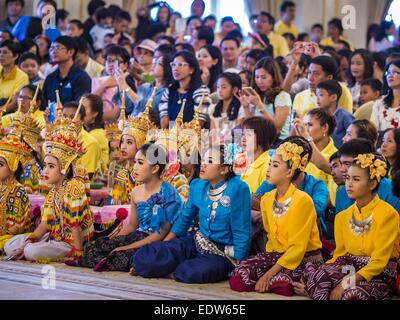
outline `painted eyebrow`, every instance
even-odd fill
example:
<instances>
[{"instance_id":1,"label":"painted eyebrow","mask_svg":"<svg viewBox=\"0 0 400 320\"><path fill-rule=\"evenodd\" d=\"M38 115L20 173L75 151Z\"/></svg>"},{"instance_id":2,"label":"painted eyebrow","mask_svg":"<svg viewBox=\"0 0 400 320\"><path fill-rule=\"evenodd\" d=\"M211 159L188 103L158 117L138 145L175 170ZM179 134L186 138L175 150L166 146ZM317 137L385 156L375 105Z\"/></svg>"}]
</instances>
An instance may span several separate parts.
<instances>
[{"instance_id":1,"label":"painted eyebrow","mask_svg":"<svg viewBox=\"0 0 400 320\"><path fill-rule=\"evenodd\" d=\"M278 161L272 161L272 164L278 164L279 166L280 162Z\"/></svg>"}]
</instances>

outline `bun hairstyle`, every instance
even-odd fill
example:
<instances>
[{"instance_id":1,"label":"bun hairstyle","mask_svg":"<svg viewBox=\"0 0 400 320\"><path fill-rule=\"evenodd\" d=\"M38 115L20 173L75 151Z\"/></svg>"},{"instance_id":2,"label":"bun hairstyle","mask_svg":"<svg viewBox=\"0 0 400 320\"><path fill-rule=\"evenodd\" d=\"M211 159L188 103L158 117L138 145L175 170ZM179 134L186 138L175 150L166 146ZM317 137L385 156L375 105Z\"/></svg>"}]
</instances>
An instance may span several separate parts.
<instances>
[{"instance_id":1,"label":"bun hairstyle","mask_svg":"<svg viewBox=\"0 0 400 320\"><path fill-rule=\"evenodd\" d=\"M312 157L312 148L309 142L305 139L301 137L297 136L292 136L294 137L289 137L281 142L278 146L276 151L287 163L289 168L295 169L292 181L296 180L305 169ZM293 151L293 145L301 148Z\"/></svg>"},{"instance_id":2,"label":"bun hairstyle","mask_svg":"<svg viewBox=\"0 0 400 320\"><path fill-rule=\"evenodd\" d=\"M165 150L162 146L152 143L148 143L141 146L138 150L138 152L141 152L146 158L150 165L154 166L157 165L159 166L158 176L161 177L165 169L167 162L167 154Z\"/></svg>"}]
</instances>

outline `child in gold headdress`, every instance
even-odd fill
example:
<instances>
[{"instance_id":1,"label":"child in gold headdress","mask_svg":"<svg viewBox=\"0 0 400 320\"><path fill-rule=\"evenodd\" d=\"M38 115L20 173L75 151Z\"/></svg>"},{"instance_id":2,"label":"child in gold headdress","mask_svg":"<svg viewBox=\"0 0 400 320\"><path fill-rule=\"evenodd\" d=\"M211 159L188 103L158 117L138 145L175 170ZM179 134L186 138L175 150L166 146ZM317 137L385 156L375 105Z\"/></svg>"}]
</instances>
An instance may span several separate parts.
<instances>
[{"instance_id":1,"label":"child in gold headdress","mask_svg":"<svg viewBox=\"0 0 400 320\"><path fill-rule=\"evenodd\" d=\"M24 188L18 180L22 172L22 159L29 156L29 150L21 144L19 140L12 136L4 138L0 141L0 251L2 251L5 243L15 235L32 231L33 226L33 222L30 215L30 203Z\"/></svg>"},{"instance_id":2,"label":"child in gold headdress","mask_svg":"<svg viewBox=\"0 0 400 320\"><path fill-rule=\"evenodd\" d=\"M334 229L336 248L332 259L318 268L309 263L304 270L305 283L296 285L305 290L306 294L316 300L381 300L390 298L397 276L397 261L399 257L400 241L400 221L399 216L395 209L386 202L381 200L376 193L380 183L387 173L386 162L380 154L359 154L349 169L345 182L347 195L356 202L347 209L341 212L336 216Z\"/></svg>"},{"instance_id":3,"label":"child in gold headdress","mask_svg":"<svg viewBox=\"0 0 400 320\"><path fill-rule=\"evenodd\" d=\"M145 112L138 117L134 118L130 117L125 120L125 92L122 96L122 103L120 121L123 127L121 135L120 148L121 161L124 161L124 168L117 173L114 182L111 193L111 200L113 205L128 204L131 200L131 193L136 183L133 173L133 169L134 159L138 149L146 143L147 135L150 130L156 129L156 125L149 119L149 112L155 91L154 89L152 96L147 104Z\"/></svg>"},{"instance_id":4,"label":"child in gold headdress","mask_svg":"<svg viewBox=\"0 0 400 320\"><path fill-rule=\"evenodd\" d=\"M41 91L39 87L29 85L21 89L18 99L19 106L18 111L10 116L12 129L10 134L18 138L22 144L28 147L30 151L30 155L22 159L23 169L23 173L21 177L21 182L24 186L27 193L35 193L43 191L43 186L40 179L41 171L41 164L39 142L41 129L43 128L44 123L43 112L39 110L41 103Z\"/></svg>"},{"instance_id":5,"label":"child in gold headdress","mask_svg":"<svg viewBox=\"0 0 400 320\"><path fill-rule=\"evenodd\" d=\"M276 189L264 195L261 200L261 211L264 228L268 235L266 251L241 262L235 269L230 280L231 290L248 292L255 291L262 293L267 292L290 296L294 293L293 281L300 281L303 268L306 262L311 260L321 264L323 262L320 250L322 246L319 236L316 212L311 198L304 192L296 188L293 182L305 169L311 158L312 154L311 146L305 139L298 137L290 137L283 141L277 149L275 154L271 157L266 178L270 184L276 185Z\"/></svg>"},{"instance_id":6,"label":"child in gold headdress","mask_svg":"<svg viewBox=\"0 0 400 320\"><path fill-rule=\"evenodd\" d=\"M45 152L43 175L46 182L53 187L46 197L43 207L40 225L29 235L16 236L7 242L4 249L8 255L18 259L24 258L28 260L35 261L69 258L74 259L82 255L83 243L91 238L93 231L93 219L89 204L86 187L82 179L75 177L75 161L84 152L78 139L79 126L76 125L76 118L79 114L80 104L76 117L72 120L64 118L59 104L57 111L57 118L54 124L49 124L46 131Z\"/></svg>"}]
</instances>

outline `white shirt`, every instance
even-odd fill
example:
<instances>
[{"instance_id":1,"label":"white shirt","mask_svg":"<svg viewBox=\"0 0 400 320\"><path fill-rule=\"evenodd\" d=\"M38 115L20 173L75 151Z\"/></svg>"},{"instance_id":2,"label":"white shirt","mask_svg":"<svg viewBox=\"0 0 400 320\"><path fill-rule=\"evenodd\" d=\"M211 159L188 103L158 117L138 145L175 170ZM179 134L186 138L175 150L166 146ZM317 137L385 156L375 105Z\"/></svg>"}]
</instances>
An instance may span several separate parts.
<instances>
[{"instance_id":1,"label":"white shirt","mask_svg":"<svg viewBox=\"0 0 400 320\"><path fill-rule=\"evenodd\" d=\"M371 122L375 124L379 132L380 131L384 131L388 129L396 128L400 128L400 105L395 108L390 108L392 107L387 108L385 104L383 98L376 101L373 107L371 118Z\"/></svg>"}]
</instances>

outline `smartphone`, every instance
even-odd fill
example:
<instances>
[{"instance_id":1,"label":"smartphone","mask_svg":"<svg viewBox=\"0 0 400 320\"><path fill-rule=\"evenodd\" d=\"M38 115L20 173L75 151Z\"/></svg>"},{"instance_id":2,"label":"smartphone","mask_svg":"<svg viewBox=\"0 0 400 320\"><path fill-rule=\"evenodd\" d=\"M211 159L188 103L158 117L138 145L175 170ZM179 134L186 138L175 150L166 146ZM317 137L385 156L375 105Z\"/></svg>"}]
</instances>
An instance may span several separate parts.
<instances>
[{"instance_id":1,"label":"smartphone","mask_svg":"<svg viewBox=\"0 0 400 320\"><path fill-rule=\"evenodd\" d=\"M255 90L251 87L243 87L242 90L244 94L248 96L250 95L254 95L256 94Z\"/></svg>"},{"instance_id":2,"label":"smartphone","mask_svg":"<svg viewBox=\"0 0 400 320\"><path fill-rule=\"evenodd\" d=\"M177 19L175 23L175 31L178 36L180 35L184 35L186 28L186 20L184 19Z\"/></svg>"},{"instance_id":3,"label":"smartphone","mask_svg":"<svg viewBox=\"0 0 400 320\"><path fill-rule=\"evenodd\" d=\"M114 76L118 77L119 75L119 60L115 60L114 65Z\"/></svg>"},{"instance_id":4,"label":"smartphone","mask_svg":"<svg viewBox=\"0 0 400 320\"><path fill-rule=\"evenodd\" d=\"M49 105L49 116L48 118L50 123L54 123L55 119L55 104L54 102L50 102Z\"/></svg>"}]
</instances>

